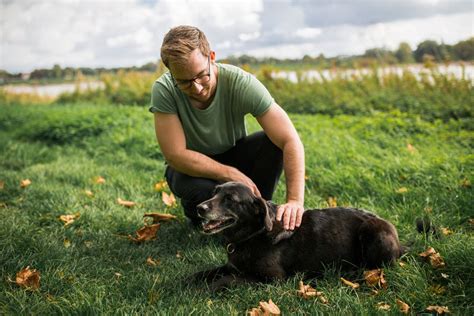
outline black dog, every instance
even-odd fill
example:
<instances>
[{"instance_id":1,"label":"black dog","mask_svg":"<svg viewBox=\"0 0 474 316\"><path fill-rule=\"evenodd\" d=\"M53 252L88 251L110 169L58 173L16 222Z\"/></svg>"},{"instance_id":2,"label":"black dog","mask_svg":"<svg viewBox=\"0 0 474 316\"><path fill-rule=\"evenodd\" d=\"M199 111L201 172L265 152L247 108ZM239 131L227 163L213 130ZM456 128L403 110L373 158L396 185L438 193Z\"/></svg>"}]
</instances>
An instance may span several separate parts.
<instances>
[{"instance_id":1,"label":"black dog","mask_svg":"<svg viewBox=\"0 0 474 316\"><path fill-rule=\"evenodd\" d=\"M234 182L229 182L216 187L215 195L210 199L198 205L198 215L204 219L203 232L207 234L222 232L227 242L228 263L220 268L198 273L195 278L205 279L213 290L217 290L230 284L248 281L263 282L275 279L282 279L301 271L308 277L315 276L322 272L325 266L335 265L347 270L359 267L373 268L394 262L402 253L396 229L392 224L368 212L359 209L338 207L318 210L308 210L304 212L301 226L293 231L284 230L280 222L275 219L277 205L254 196L247 186Z\"/></svg>"}]
</instances>

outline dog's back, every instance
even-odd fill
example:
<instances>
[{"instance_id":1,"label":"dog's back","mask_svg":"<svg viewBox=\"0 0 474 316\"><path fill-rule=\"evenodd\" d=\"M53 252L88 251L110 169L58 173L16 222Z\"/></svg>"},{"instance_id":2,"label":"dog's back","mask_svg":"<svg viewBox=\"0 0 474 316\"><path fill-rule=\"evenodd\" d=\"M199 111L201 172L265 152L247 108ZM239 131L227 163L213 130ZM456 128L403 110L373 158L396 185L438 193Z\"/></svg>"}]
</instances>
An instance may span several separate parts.
<instances>
[{"instance_id":1,"label":"dog's back","mask_svg":"<svg viewBox=\"0 0 474 316\"><path fill-rule=\"evenodd\" d=\"M359 209L338 207L319 210L307 210L304 214L301 226L295 231L292 237L288 239L288 250L295 248L293 260L289 260L284 264L295 271L319 272L323 270L324 266L335 264L339 265L343 268L351 268L365 266L369 268L378 267L385 263L389 263L397 259L400 255L400 246L397 233L393 225L371 213Z\"/></svg>"}]
</instances>

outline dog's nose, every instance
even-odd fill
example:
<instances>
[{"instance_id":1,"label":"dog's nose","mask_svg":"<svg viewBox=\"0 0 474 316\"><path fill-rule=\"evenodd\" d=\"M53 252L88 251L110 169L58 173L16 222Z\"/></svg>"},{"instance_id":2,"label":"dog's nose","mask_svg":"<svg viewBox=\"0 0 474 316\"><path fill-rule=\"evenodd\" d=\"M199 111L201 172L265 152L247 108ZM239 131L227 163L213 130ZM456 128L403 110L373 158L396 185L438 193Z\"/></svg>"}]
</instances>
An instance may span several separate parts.
<instances>
[{"instance_id":1,"label":"dog's nose","mask_svg":"<svg viewBox=\"0 0 474 316\"><path fill-rule=\"evenodd\" d=\"M199 216L203 217L205 213L209 210L209 206L205 203L202 203L196 206L197 212Z\"/></svg>"}]
</instances>

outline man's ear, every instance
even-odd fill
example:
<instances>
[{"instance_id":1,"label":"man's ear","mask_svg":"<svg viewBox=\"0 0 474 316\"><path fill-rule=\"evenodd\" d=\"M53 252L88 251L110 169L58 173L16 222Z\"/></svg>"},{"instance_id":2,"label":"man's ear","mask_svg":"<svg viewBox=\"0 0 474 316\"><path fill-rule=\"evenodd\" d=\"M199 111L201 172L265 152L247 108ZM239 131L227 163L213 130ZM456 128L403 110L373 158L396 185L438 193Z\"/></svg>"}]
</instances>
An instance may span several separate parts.
<instances>
[{"instance_id":1,"label":"man's ear","mask_svg":"<svg viewBox=\"0 0 474 316\"><path fill-rule=\"evenodd\" d=\"M215 51L212 51L211 49L210 54L210 59L213 63L214 62L216 57L214 56L216 56Z\"/></svg>"},{"instance_id":2,"label":"man's ear","mask_svg":"<svg viewBox=\"0 0 474 316\"><path fill-rule=\"evenodd\" d=\"M256 213L259 214L263 214L264 216L264 221L265 229L268 231L272 231L273 227L273 222L269 212L269 210L265 200L264 199L260 197L256 197L255 199L256 207Z\"/></svg>"}]
</instances>

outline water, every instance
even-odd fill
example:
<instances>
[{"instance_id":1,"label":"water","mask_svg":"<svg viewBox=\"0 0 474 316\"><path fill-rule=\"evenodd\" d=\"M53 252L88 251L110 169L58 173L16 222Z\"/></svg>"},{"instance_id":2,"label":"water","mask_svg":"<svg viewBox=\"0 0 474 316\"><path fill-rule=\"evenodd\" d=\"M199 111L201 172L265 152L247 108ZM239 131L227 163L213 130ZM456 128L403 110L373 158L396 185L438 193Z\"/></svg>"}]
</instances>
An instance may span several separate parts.
<instances>
[{"instance_id":1,"label":"water","mask_svg":"<svg viewBox=\"0 0 474 316\"><path fill-rule=\"evenodd\" d=\"M79 84L71 83L44 85L31 85L25 84L2 86L7 92L19 94L20 93L36 94L41 96L50 97L56 97L65 92L74 92L79 87L80 92L89 89L100 89L104 88L103 82L97 81L83 82ZM373 69L365 68L360 69L336 70L308 70L301 73L302 80L316 81L331 80L336 77L341 77L349 79L354 78L358 78L364 75L371 73ZM448 65L438 65L436 68L439 73L450 75L458 79L462 78L464 71L464 77L474 82L474 64L467 64L463 66L460 64L452 64ZM404 70L412 72L418 79L425 74L429 77L432 70L427 69L421 65L415 64L414 65L381 67L377 69L379 75L394 73L401 76ZM271 73L274 78L285 78L295 83L298 82L298 76L296 71L276 71Z\"/></svg>"}]
</instances>

